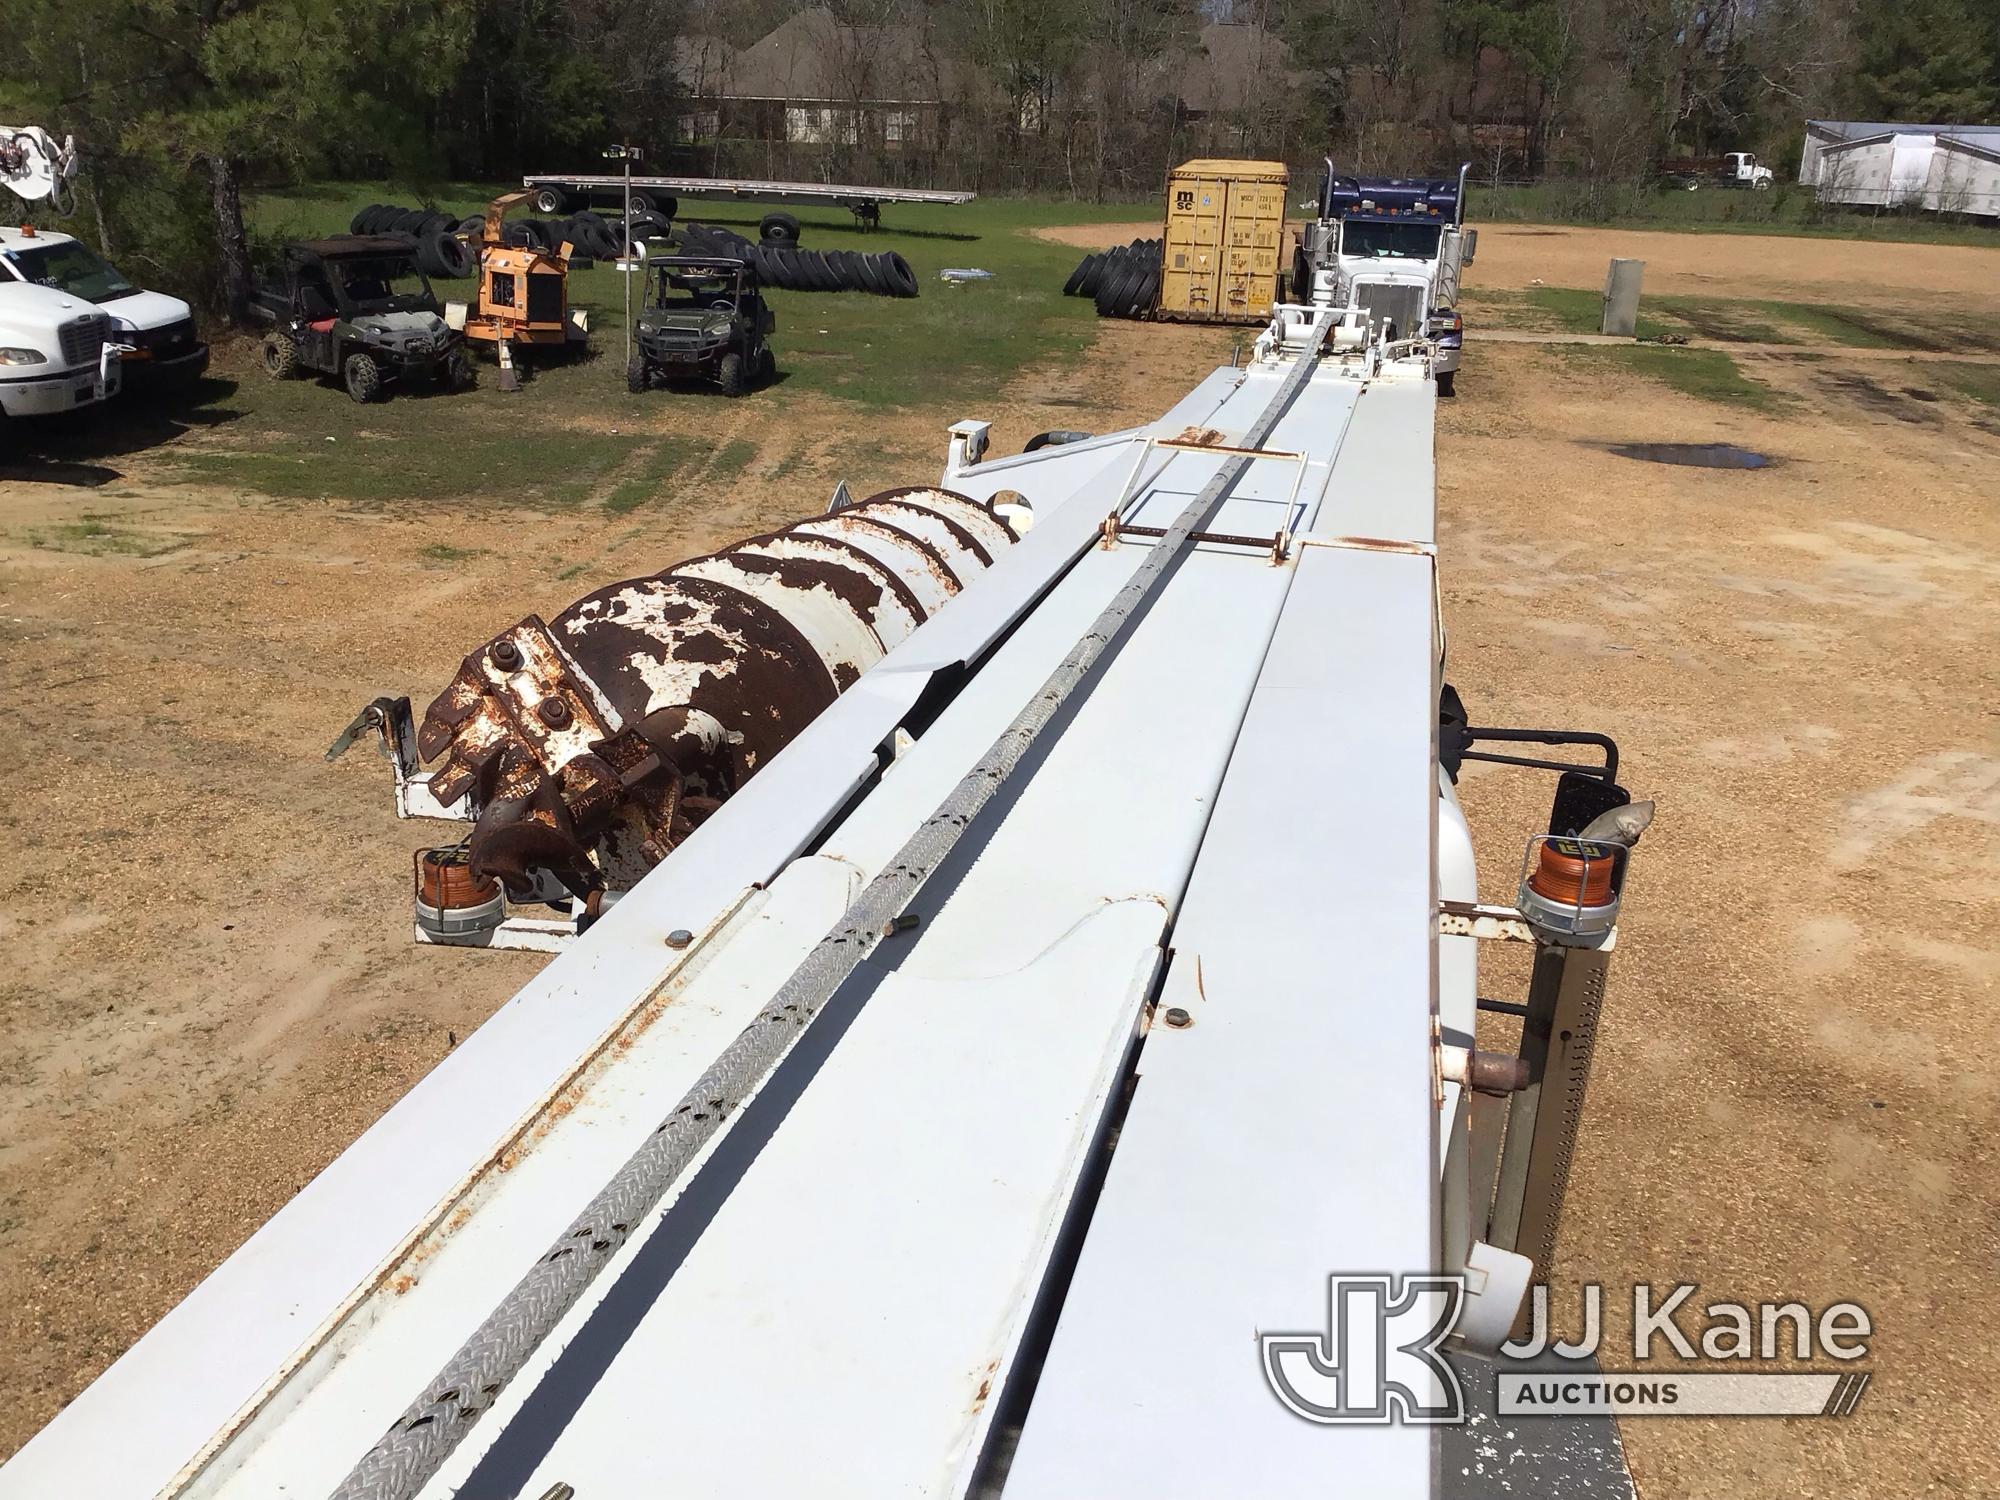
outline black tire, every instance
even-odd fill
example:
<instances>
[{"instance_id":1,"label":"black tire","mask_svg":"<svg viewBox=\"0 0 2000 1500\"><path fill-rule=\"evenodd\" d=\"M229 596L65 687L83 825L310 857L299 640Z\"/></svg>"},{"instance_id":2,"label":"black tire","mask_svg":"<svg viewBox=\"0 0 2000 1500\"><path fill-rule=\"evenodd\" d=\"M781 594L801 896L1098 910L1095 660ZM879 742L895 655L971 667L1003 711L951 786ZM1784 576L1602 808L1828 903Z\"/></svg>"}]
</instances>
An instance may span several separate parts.
<instances>
[{"instance_id":1,"label":"black tire","mask_svg":"<svg viewBox=\"0 0 2000 1500\"><path fill-rule=\"evenodd\" d=\"M440 268L440 274L446 279L462 279L471 275L476 267L477 258L474 252L450 230L446 229L433 235L429 241L434 259Z\"/></svg>"},{"instance_id":2,"label":"black tire","mask_svg":"<svg viewBox=\"0 0 2000 1500\"><path fill-rule=\"evenodd\" d=\"M1105 255L1100 253L1090 257L1084 270L1084 274L1077 293L1081 297L1095 299L1107 262Z\"/></svg>"},{"instance_id":3,"label":"black tire","mask_svg":"<svg viewBox=\"0 0 2000 1500\"><path fill-rule=\"evenodd\" d=\"M484 216L475 215L466 218L458 222L455 232L460 236L475 240L483 239L484 231Z\"/></svg>"},{"instance_id":4,"label":"black tire","mask_svg":"<svg viewBox=\"0 0 2000 1500\"><path fill-rule=\"evenodd\" d=\"M1161 272L1158 267L1147 267L1142 273L1126 315L1135 318L1149 317L1154 309L1160 288Z\"/></svg>"},{"instance_id":5,"label":"black tire","mask_svg":"<svg viewBox=\"0 0 2000 1500\"><path fill-rule=\"evenodd\" d=\"M372 204L362 208L355 213L350 221L350 232L356 234L364 234L370 232L367 226L372 215L379 209L380 205Z\"/></svg>"},{"instance_id":6,"label":"black tire","mask_svg":"<svg viewBox=\"0 0 2000 1500\"><path fill-rule=\"evenodd\" d=\"M658 199L654 211L663 218L671 222L678 214L678 201L673 197L668 196Z\"/></svg>"},{"instance_id":7,"label":"black tire","mask_svg":"<svg viewBox=\"0 0 2000 1500\"><path fill-rule=\"evenodd\" d=\"M833 277L831 269L826 263L822 253L801 251L794 254L793 261L801 289L821 293L833 290Z\"/></svg>"},{"instance_id":8,"label":"black tire","mask_svg":"<svg viewBox=\"0 0 2000 1500\"><path fill-rule=\"evenodd\" d=\"M634 215L654 213L657 209L656 201L644 191L633 191L629 197L629 210ZM627 202L621 194L621 205Z\"/></svg>"},{"instance_id":9,"label":"black tire","mask_svg":"<svg viewBox=\"0 0 2000 1500\"><path fill-rule=\"evenodd\" d=\"M1435 376L1436 394L1442 398L1455 398L1455 372L1440 372Z\"/></svg>"},{"instance_id":10,"label":"black tire","mask_svg":"<svg viewBox=\"0 0 2000 1500\"><path fill-rule=\"evenodd\" d=\"M800 226L796 217L787 213L776 212L763 216L759 225L760 237L769 243L797 245L801 238Z\"/></svg>"},{"instance_id":11,"label":"black tire","mask_svg":"<svg viewBox=\"0 0 2000 1500\"><path fill-rule=\"evenodd\" d=\"M643 354L635 350L628 362L626 379L628 392L636 394L644 392L649 386L649 374Z\"/></svg>"},{"instance_id":12,"label":"black tire","mask_svg":"<svg viewBox=\"0 0 2000 1500\"><path fill-rule=\"evenodd\" d=\"M561 214L567 206L567 194L560 189L552 186L543 186L534 190L531 202L535 211L544 215L553 216Z\"/></svg>"},{"instance_id":13,"label":"black tire","mask_svg":"<svg viewBox=\"0 0 2000 1500\"><path fill-rule=\"evenodd\" d=\"M1078 296L1084 280L1096 257L1092 255L1086 255L1070 274L1063 287L1063 296Z\"/></svg>"},{"instance_id":14,"label":"black tire","mask_svg":"<svg viewBox=\"0 0 2000 1500\"><path fill-rule=\"evenodd\" d=\"M886 296L893 295L892 281L893 275L883 263L878 255L869 254L859 257L858 269L862 283L862 289L873 295Z\"/></svg>"},{"instance_id":15,"label":"black tire","mask_svg":"<svg viewBox=\"0 0 2000 1500\"><path fill-rule=\"evenodd\" d=\"M744 361L739 354L733 351L723 355L717 364L717 382L726 396L737 397L746 391Z\"/></svg>"},{"instance_id":16,"label":"black tire","mask_svg":"<svg viewBox=\"0 0 2000 1500\"><path fill-rule=\"evenodd\" d=\"M768 344L759 348L756 367L756 380L759 385L767 385L776 378L777 370L774 353Z\"/></svg>"},{"instance_id":17,"label":"black tire","mask_svg":"<svg viewBox=\"0 0 2000 1500\"><path fill-rule=\"evenodd\" d=\"M273 331L264 338L260 353L260 361L266 374L273 379L282 380L292 378L297 370L298 352L296 342L286 333Z\"/></svg>"},{"instance_id":18,"label":"black tire","mask_svg":"<svg viewBox=\"0 0 2000 1500\"><path fill-rule=\"evenodd\" d=\"M348 394L356 403L367 404L380 398L383 388L381 371L373 358L366 353L356 353L348 357L343 366L343 381Z\"/></svg>"},{"instance_id":19,"label":"black tire","mask_svg":"<svg viewBox=\"0 0 2000 1500\"><path fill-rule=\"evenodd\" d=\"M914 271L898 252L886 252L886 262L893 290L891 294L902 298L916 298L919 294L919 283Z\"/></svg>"},{"instance_id":20,"label":"black tire","mask_svg":"<svg viewBox=\"0 0 2000 1500\"><path fill-rule=\"evenodd\" d=\"M1126 257L1101 282L1096 302L1097 310L1101 317L1125 317L1131 305L1144 270Z\"/></svg>"},{"instance_id":21,"label":"black tire","mask_svg":"<svg viewBox=\"0 0 2000 1500\"><path fill-rule=\"evenodd\" d=\"M538 234L527 220L514 220L503 225L502 239L505 245L516 248L533 249L541 248L541 242Z\"/></svg>"},{"instance_id":22,"label":"black tire","mask_svg":"<svg viewBox=\"0 0 2000 1500\"><path fill-rule=\"evenodd\" d=\"M473 389L476 383L476 375L469 351L462 345L450 355L445 371L445 384L451 392L464 392Z\"/></svg>"},{"instance_id":23,"label":"black tire","mask_svg":"<svg viewBox=\"0 0 2000 1500\"><path fill-rule=\"evenodd\" d=\"M578 211L571 216L574 222L594 225L600 228L604 227L608 222L605 216L587 208Z\"/></svg>"}]
</instances>

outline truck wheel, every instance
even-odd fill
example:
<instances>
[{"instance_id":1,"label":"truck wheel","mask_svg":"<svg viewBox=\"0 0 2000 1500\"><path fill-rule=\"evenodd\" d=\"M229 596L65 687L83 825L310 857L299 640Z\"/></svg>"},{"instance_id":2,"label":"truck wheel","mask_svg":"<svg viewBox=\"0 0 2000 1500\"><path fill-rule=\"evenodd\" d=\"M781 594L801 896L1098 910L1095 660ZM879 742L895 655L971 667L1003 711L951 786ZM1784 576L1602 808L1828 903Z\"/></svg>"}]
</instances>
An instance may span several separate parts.
<instances>
[{"instance_id":1,"label":"truck wheel","mask_svg":"<svg viewBox=\"0 0 2000 1500\"><path fill-rule=\"evenodd\" d=\"M646 391L649 384L649 376L644 356L636 352L630 358L627 369L627 382L628 392L639 393Z\"/></svg>"},{"instance_id":2,"label":"truck wheel","mask_svg":"<svg viewBox=\"0 0 2000 1500\"><path fill-rule=\"evenodd\" d=\"M1768 178L1755 180L1752 185L1755 191L1768 191L1772 185L1772 181Z\"/></svg>"},{"instance_id":3,"label":"truck wheel","mask_svg":"<svg viewBox=\"0 0 2000 1500\"><path fill-rule=\"evenodd\" d=\"M796 245L800 239L800 226L796 217L787 213L773 213L763 216L759 226L761 239L768 243L787 246Z\"/></svg>"},{"instance_id":4,"label":"truck wheel","mask_svg":"<svg viewBox=\"0 0 2000 1500\"><path fill-rule=\"evenodd\" d=\"M262 341L261 364L269 377L280 380L291 378L296 373L298 352L296 342L289 336L280 332L272 332Z\"/></svg>"},{"instance_id":5,"label":"truck wheel","mask_svg":"<svg viewBox=\"0 0 2000 1500\"><path fill-rule=\"evenodd\" d=\"M565 207L566 195L558 188L551 186L545 186L536 190L533 200L533 206L537 212L544 215L553 216L561 213Z\"/></svg>"},{"instance_id":6,"label":"truck wheel","mask_svg":"<svg viewBox=\"0 0 2000 1500\"><path fill-rule=\"evenodd\" d=\"M343 370L345 389L356 403L368 403L378 398L382 388L381 372L375 361L366 353L357 353L347 358Z\"/></svg>"},{"instance_id":7,"label":"truck wheel","mask_svg":"<svg viewBox=\"0 0 2000 1500\"><path fill-rule=\"evenodd\" d=\"M1700 184L1698 180L1691 178L1685 184L1687 192L1694 192L1698 191Z\"/></svg>"},{"instance_id":8,"label":"truck wheel","mask_svg":"<svg viewBox=\"0 0 2000 1500\"><path fill-rule=\"evenodd\" d=\"M1455 396L1455 371L1438 373L1435 378L1436 393L1439 397L1450 398Z\"/></svg>"},{"instance_id":9,"label":"truck wheel","mask_svg":"<svg viewBox=\"0 0 2000 1500\"><path fill-rule=\"evenodd\" d=\"M476 379L474 368L467 349L462 346L453 352L446 367L447 387L456 393L473 389Z\"/></svg>"},{"instance_id":10,"label":"truck wheel","mask_svg":"<svg viewBox=\"0 0 2000 1500\"><path fill-rule=\"evenodd\" d=\"M718 363L717 378L723 392L730 397L740 396L745 389L743 360L739 354L732 352L724 355Z\"/></svg>"}]
</instances>

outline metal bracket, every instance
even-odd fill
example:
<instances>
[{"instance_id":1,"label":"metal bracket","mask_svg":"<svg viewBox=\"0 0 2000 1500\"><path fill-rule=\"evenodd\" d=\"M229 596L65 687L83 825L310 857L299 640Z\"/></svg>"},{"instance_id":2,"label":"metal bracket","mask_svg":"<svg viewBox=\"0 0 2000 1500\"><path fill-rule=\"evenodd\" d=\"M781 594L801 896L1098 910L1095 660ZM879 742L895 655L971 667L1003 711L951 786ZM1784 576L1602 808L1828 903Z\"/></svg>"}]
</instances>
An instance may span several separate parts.
<instances>
[{"instance_id":1,"label":"metal bracket","mask_svg":"<svg viewBox=\"0 0 2000 1500\"><path fill-rule=\"evenodd\" d=\"M1528 1085L1509 1100L1504 1144L1499 1161L1487 1241L1532 1257L1541 1280L1549 1274L1583 1110L1610 958L1609 948L1588 949L1545 943L1538 946L1519 1052L1529 1074Z\"/></svg>"}]
</instances>

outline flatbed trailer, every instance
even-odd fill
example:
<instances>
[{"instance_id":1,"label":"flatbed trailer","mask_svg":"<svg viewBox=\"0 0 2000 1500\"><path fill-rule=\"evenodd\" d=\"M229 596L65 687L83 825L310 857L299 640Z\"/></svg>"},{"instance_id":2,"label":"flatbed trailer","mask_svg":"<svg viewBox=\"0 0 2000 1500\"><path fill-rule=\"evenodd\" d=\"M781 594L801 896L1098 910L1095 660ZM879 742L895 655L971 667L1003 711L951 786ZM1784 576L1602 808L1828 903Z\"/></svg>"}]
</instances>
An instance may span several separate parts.
<instances>
[{"instance_id":1,"label":"flatbed trailer","mask_svg":"<svg viewBox=\"0 0 2000 1500\"><path fill-rule=\"evenodd\" d=\"M977 197L973 192L891 188L848 184L829 184L753 179L719 179L673 176L648 176L544 174L523 176L523 185L533 194L536 211L551 214L588 203L623 203L628 186L636 206L669 213L679 198L781 205L833 204L846 207L862 222L871 225L879 221L882 204L962 205Z\"/></svg>"}]
</instances>

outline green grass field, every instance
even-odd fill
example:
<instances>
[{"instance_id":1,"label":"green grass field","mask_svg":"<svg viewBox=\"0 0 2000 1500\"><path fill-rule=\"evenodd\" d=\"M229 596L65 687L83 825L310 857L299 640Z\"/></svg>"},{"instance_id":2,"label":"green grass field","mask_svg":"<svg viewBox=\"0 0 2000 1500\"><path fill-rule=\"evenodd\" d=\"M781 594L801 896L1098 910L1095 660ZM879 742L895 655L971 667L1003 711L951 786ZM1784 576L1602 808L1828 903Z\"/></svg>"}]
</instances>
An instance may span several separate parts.
<instances>
[{"instance_id":1,"label":"green grass field","mask_svg":"<svg viewBox=\"0 0 2000 1500\"><path fill-rule=\"evenodd\" d=\"M1083 357L1098 324L1090 302L1061 296L1061 285L1083 252L1034 238L1029 230L1048 224L1138 221L1157 211L1149 206L979 200L959 208L887 207L881 230L864 234L843 209L797 210L807 247L899 251L918 273L922 293L914 299L772 291L779 381L734 402L703 386L628 394L624 379L625 277L602 266L571 274L571 301L590 314L590 348L540 363L519 393L501 393L491 363L480 361L480 389L457 396L402 391L386 402L357 407L335 383L314 379L272 382L248 367L247 349L218 365L238 372L233 391L212 380L211 406L228 411L207 441L179 448L172 460L184 478L283 498L381 506L411 499L566 508L589 504L619 515L737 477L760 459L780 478L805 464L804 439L712 436L721 415L761 409L777 416L804 400L829 398L854 407L850 447L858 466L882 451L870 414L922 404L977 411L1029 365L1060 370ZM353 212L371 202L417 203L417 194L379 184L335 184L259 196L249 204L254 238L267 258L283 240L347 231ZM683 214L755 237L761 208L686 203ZM500 188L455 183L429 201L458 218L473 214ZM952 287L937 277L946 266L991 270L992 280ZM463 300L475 284L469 279L434 283L440 298Z\"/></svg>"},{"instance_id":2,"label":"green grass field","mask_svg":"<svg viewBox=\"0 0 2000 1500\"><path fill-rule=\"evenodd\" d=\"M1685 395L1726 406L1753 411L1773 411L1785 405L1788 398L1763 383L1744 375L1734 360L1720 350L1654 346L1566 345L1549 347L1544 351L1566 371L1581 375L1600 370L1614 370L1638 375Z\"/></svg>"},{"instance_id":3,"label":"green grass field","mask_svg":"<svg viewBox=\"0 0 2000 1500\"><path fill-rule=\"evenodd\" d=\"M1082 252L1033 238L1027 230L1051 224L1134 221L1158 215L1157 204L1090 205L1020 200L977 200L957 207L887 205L881 229L864 233L841 207L794 209L806 248L900 252L922 284L918 299L772 291L768 295L779 325L774 342L786 378L779 390L837 395L867 405L904 406L941 400L962 402L988 396L1028 362L1073 360L1090 343L1095 312L1084 300L1062 297L1060 287ZM381 185L338 184L257 198L251 219L263 242L346 231L354 212L372 201L414 206L416 196ZM624 322L625 277L601 267L571 275L571 302L590 311L594 345L617 335ZM764 207L688 201L680 206L683 218L717 224L754 238ZM459 218L478 212L499 188L456 183L435 197L434 206ZM990 270L993 280L952 286L938 279L947 266ZM471 281L437 283L441 297L463 296Z\"/></svg>"}]
</instances>

